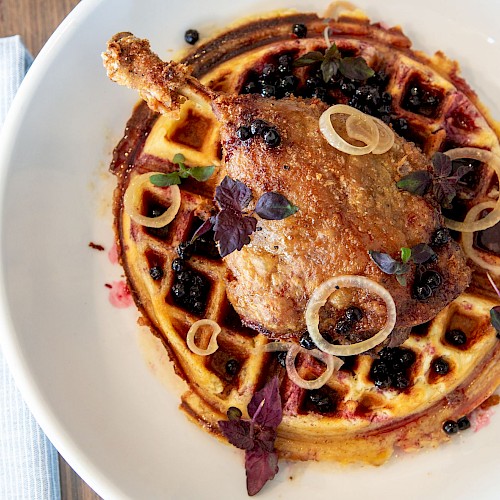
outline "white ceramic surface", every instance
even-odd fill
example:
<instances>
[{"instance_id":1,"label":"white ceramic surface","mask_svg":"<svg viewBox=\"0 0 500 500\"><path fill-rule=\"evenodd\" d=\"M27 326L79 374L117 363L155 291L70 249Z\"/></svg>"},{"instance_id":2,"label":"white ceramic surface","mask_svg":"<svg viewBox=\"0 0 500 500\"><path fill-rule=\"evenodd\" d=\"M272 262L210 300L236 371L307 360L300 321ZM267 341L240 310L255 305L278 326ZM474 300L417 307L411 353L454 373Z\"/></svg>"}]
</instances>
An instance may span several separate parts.
<instances>
[{"instance_id":1,"label":"white ceramic surface","mask_svg":"<svg viewBox=\"0 0 500 500\"><path fill-rule=\"evenodd\" d=\"M183 31L194 26L204 32L246 15L282 6L322 12L328 3L315 0L214 0L206 3L199 0L84 0L54 34L33 65L15 101L0 146L1 210L1 341L16 378L32 410L54 444L83 478L104 498L159 499L246 499L243 462L241 452L223 445L188 422L178 410L180 385L171 374L168 389L151 374L140 351L135 310L111 308L105 284L120 278L120 269L109 262L106 252L98 252L87 247L91 241L110 247L112 239L109 210L112 182L104 172L136 99L135 93L108 82L99 57L107 40L114 32L127 30L150 39L154 49L165 57L183 45ZM382 498L431 499L500 498L499 453L500 414L478 434L470 431L437 450L398 458L380 468L365 467L343 468L329 464L281 464L280 475L259 494L262 499ZM500 119L500 47L500 2L455 0L358 0L372 19L402 25L417 47L430 52L440 49L461 62L464 74L496 117Z\"/></svg>"}]
</instances>

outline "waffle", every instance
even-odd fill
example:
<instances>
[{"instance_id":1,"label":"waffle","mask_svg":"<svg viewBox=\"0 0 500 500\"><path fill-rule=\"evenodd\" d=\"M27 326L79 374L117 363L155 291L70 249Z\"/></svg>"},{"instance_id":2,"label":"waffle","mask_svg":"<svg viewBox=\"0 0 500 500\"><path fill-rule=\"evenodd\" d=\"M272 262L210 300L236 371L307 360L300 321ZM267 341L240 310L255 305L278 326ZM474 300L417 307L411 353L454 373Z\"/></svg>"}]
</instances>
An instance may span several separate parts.
<instances>
[{"instance_id":1,"label":"waffle","mask_svg":"<svg viewBox=\"0 0 500 500\"><path fill-rule=\"evenodd\" d=\"M146 228L133 222L123 208L123 194L133 177L151 171L171 172L173 155L183 153L187 165L221 165L222 155L218 140L219 126L213 114L186 100L178 120L151 112L144 103L138 104L115 151L111 171L117 175L114 209L119 254L130 288L143 319L163 342L179 376L190 386L182 398L181 408L206 430L222 438L217 422L224 419L230 406L245 410L253 394L275 375L279 377L284 415L275 445L280 457L302 460L331 459L344 463L353 462L384 463L397 448L408 451L436 445L451 438L443 430L443 422L463 418L489 398L500 382L500 346L488 312L496 303L486 284L484 270L477 266L470 288L427 323L415 328L402 347L382 350L379 358L364 354L347 358L343 367L320 390L303 390L290 381L279 354L260 350L270 339L243 325L227 298L224 279L227 270L209 233L187 246L197 228L216 211L213 192L223 177L222 168L204 184L189 179L181 184L182 204L173 222L161 229ZM410 41L399 28L386 29L355 11L336 20L324 20L313 14L285 14L244 23L202 44L182 59L201 82L216 90L231 93L249 92L259 88L255 82L269 63L278 68L281 55L295 59L310 51L325 50L324 27L330 26L330 36L344 55L362 56L377 73L374 78L380 91L391 95L390 104L373 108L403 136L418 145L427 156L456 147L472 146L500 153L497 126L458 72L458 66L439 52L433 58L412 50ZM472 205L498 197L498 182L492 169L477 163L447 215L459 220ZM186 337L191 324L202 318L212 319L222 327L216 353L199 357L186 346ZM361 107L370 105L365 96L356 100L356 92L339 79L317 96L329 102L345 103ZM152 216L169 206L165 191L152 185L143 191L142 213ZM311 97L308 82L317 77L312 67L294 69L296 96ZM312 357L299 357L298 370L303 378L315 378L323 369ZM398 366L390 383L375 383L377 368L382 364ZM307 37L291 36L291 26L298 23L307 25ZM491 261L500 262L500 256L484 247L477 247ZM456 329L465 335L459 343L449 340ZM194 300L189 293L195 285L197 292Z\"/></svg>"}]
</instances>

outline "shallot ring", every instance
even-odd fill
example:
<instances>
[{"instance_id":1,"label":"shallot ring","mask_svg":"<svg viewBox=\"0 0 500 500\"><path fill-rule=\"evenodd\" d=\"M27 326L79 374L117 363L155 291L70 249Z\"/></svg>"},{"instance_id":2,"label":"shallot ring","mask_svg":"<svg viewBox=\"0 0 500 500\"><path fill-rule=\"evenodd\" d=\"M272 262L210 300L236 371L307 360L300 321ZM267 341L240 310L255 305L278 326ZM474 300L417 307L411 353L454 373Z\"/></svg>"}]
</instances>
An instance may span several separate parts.
<instances>
[{"instance_id":1,"label":"shallot ring","mask_svg":"<svg viewBox=\"0 0 500 500\"><path fill-rule=\"evenodd\" d=\"M196 354L204 356L212 354L218 349L217 337L221 331L221 327L215 321L208 319L199 320L192 324L187 334L186 341L187 345L190 350ZM204 326L211 326L213 330L210 340L206 349L202 349L196 346L194 339L195 339L195 335L198 329Z\"/></svg>"},{"instance_id":2,"label":"shallot ring","mask_svg":"<svg viewBox=\"0 0 500 500\"><path fill-rule=\"evenodd\" d=\"M462 244L464 252L467 257L484 269L492 272L498 275L500 274L500 266L498 265L491 264L483 259L479 253L474 249L473 242L473 232L464 232L462 235ZM485 209L493 208L497 205L495 201L492 200L480 203L471 208L464 219L464 223L467 224L476 220L477 216Z\"/></svg>"},{"instance_id":3,"label":"shallot ring","mask_svg":"<svg viewBox=\"0 0 500 500\"><path fill-rule=\"evenodd\" d=\"M375 347L384 341L392 331L396 322L396 307L393 299L390 293L381 285L367 277L354 275L342 275L330 279L322 283L319 287L315 289L309 300L306 310L305 317L307 328L312 340L321 351L338 356L347 356L360 354L369 350ZM369 339L354 344L344 345L333 345L323 338L319 330L319 311L326 303L331 294L336 291L340 287L351 287L362 288L379 296L385 302L387 310L387 316L385 325L381 330Z\"/></svg>"},{"instance_id":4,"label":"shallot ring","mask_svg":"<svg viewBox=\"0 0 500 500\"><path fill-rule=\"evenodd\" d=\"M371 117L352 107L346 105L338 104L332 106L323 112L319 120L319 127L321 132L329 144L342 152L353 155L364 155L373 151L377 146L379 142L379 129ZM364 136L361 140L367 144L361 147L352 145L341 137L335 129L331 121L332 114L345 114L356 117L365 122L369 137Z\"/></svg>"},{"instance_id":5,"label":"shallot ring","mask_svg":"<svg viewBox=\"0 0 500 500\"><path fill-rule=\"evenodd\" d=\"M173 185L169 186L171 197L171 204L164 213L157 217L148 217L140 213L139 209L142 199L145 186L152 187L156 189L167 189L156 187L150 182L150 177L161 172L148 172L134 177L130 182L124 195L124 209L131 219L138 224L148 227L155 228L161 228L169 224L175 217L179 210L181 202L181 195L178 185Z\"/></svg>"},{"instance_id":6,"label":"shallot ring","mask_svg":"<svg viewBox=\"0 0 500 500\"><path fill-rule=\"evenodd\" d=\"M490 228L500 221L500 195L496 201L495 206L491 212L485 217L479 220L471 222L460 222L445 218L445 225L450 229L466 233L470 233ZM485 163L495 171L500 186L500 157L492 152L476 148L457 148L443 153L450 157L452 161L458 159L465 158L478 160Z\"/></svg>"}]
</instances>

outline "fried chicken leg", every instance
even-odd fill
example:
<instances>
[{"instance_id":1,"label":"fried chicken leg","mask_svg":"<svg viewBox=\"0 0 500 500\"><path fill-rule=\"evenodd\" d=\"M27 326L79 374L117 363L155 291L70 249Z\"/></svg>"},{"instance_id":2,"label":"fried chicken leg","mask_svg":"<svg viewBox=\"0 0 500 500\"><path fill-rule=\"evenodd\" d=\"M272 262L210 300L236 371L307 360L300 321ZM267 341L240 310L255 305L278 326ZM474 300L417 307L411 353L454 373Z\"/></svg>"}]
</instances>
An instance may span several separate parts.
<instances>
[{"instance_id":1,"label":"fried chicken leg","mask_svg":"<svg viewBox=\"0 0 500 500\"><path fill-rule=\"evenodd\" d=\"M227 290L229 299L244 323L275 338L299 337L305 330L304 312L312 292L324 281L333 276L351 274L367 276L385 286L394 298L398 318L390 346L402 342L408 334L410 327L428 321L468 286L470 273L461 250L454 241L435 249L437 259L426 264L426 269L438 272L443 282L426 301L414 297L414 287L423 269L413 265L407 275L407 286L402 286L393 275L384 274L370 258L368 251L380 251L396 257L402 248L430 242L433 234L443 223L437 203L429 197L416 196L395 187L402 173L431 168L429 160L412 144L397 136L393 147L386 154L354 156L343 153L329 145L319 130L318 119L327 107L322 101L291 98L277 100L251 95L224 95L206 88L189 75L189 70L181 64L163 62L150 51L148 42L123 33L112 38L103 57L110 79L138 90L151 108L162 113L176 113L184 98L192 99L202 106L210 106L220 123L224 165L228 175L243 182L252 190L255 200L266 192L275 191L287 197L300 210L291 217L276 221L259 220L260 230L254 233L250 244L224 258L228 267ZM385 308L378 298L359 290L346 289L336 295L334 307L325 307L319 327L336 342L347 343L361 340L379 329L385 318ZM278 147L269 147L260 136L244 141L237 139L237 130L256 119L264 120L277 130L282 140ZM347 307L355 305L364 312L362 319L347 332L337 328ZM336 114L332 119L336 129L345 127L345 118Z\"/></svg>"}]
</instances>

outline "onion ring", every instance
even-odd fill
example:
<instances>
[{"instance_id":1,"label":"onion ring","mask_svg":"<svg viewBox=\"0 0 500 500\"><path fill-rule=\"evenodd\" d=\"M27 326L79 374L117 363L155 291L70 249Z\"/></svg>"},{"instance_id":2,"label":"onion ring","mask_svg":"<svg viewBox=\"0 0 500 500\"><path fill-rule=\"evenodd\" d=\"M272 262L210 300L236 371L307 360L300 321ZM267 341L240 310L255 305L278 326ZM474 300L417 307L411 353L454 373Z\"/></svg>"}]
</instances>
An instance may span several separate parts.
<instances>
[{"instance_id":1,"label":"onion ring","mask_svg":"<svg viewBox=\"0 0 500 500\"><path fill-rule=\"evenodd\" d=\"M338 104L332 106L323 112L319 120L319 127L321 132L329 144L342 152L354 155L364 155L373 151L377 146L379 142L379 129L371 117L352 107L346 105ZM343 139L336 131L331 121L332 114L345 114L356 117L366 122L366 140L364 135L362 141L367 144L361 147L352 145Z\"/></svg>"},{"instance_id":2,"label":"onion ring","mask_svg":"<svg viewBox=\"0 0 500 500\"><path fill-rule=\"evenodd\" d=\"M307 350L298 345L291 342L272 342L258 348L261 351L267 352L288 351L285 362L288 376L293 383L302 388L311 390L321 388L331 377L335 371L338 371L344 362L340 359L317 349ZM310 355L323 362L327 367L321 376L314 380L305 380L299 375L295 367L295 359L299 353L306 355Z\"/></svg>"},{"instance_id":3,"label":"onion ring","mask_svg":"<svg viewBox=\"0 0 500 500\"><path fill-rule=\"evenodd\" d=\"M343 276L334 277L322 283L312 294L307 305L305 316L307 328L312 340L321 351L334 355L341 356L347 356L360 354L380 344L387 338L394 328L396 321L396 307L393 299L390 293L381 285L367 277L354 275L341 275ZM344 345L333 345L323 338L319 330L319 312L333 292L342 286L362 288L376 294L383 299L386 304L387 310L387 317L385 325L379 332L369 339L354 344Z\"/></svg>"},{"instance_id":4,"label":"onion ring","mask_svg":"<svg viewBox=\"0 0 500 500\"><path fill-rule=\"evenodd\" d=\"M445 225L450 229L466 233L470 233L483 230L493 226L500 221L500 196L499 196L493 209L487 216L477 221L471 222L460 222L445 218ZM485 163L494 170L497 176L500 185L500 157L491 152L477 148L456 148L443 153L451 158L452 161L458 159L465 158L478 160Z\"/></svg>"},{"instance_id":5,"label":"onion ring","mask_svg":"<svg viewBox=\"0 0 500 500\"><path fill-rule=\"evenodd\" d=\"M196 354L204 356L212 354L218 349L217 337L221 331L221 327L214 321L209 319L203 319L199 320L192 324L187 334L186 341L187 345L190 350ZM211 326L213 330L210 340L206 349L202 349L197 346L194 341L197 330L203 326Z\"/></svg>"},{"instance_id":6,"label":"onion ring","mask_svg":"<svg viewBox=\"0 0 500 500\"><path fill-rule=\"evenodd\" d=\"M154 186L150 181L150 177L161 172L151 172L136 176L130 182L124 195L124 210L134 222L147 227L156 228L161 228L169 224L175 217L180 207L181 201L181 195L178 185L173 185L169 186L170 191L172 198L171 204L164 213L157 217L148 217L141 214L138 208L142 200L142 195L146 184L157 189L165 189Z\"/></svg>"},{"instance_id":7,"label":"onion ring","mask_svg":"<svg viewBox=\"0 0 500 500\"><path fill-rule=\"evenodd\" d=\"M500 265L495 265L485 261L473 246L473 232L464 232L462 235L462 247L467 257L484 269L492 272L497 275L500 275ZM480 203L471 208L464 219L464 223L467 224L476 220L477 216L481 213L482 210L496 207L496 202L492 200Z\"/></svg>"},{"instance_id":8,"label":"onion ring","mask_svg":"<svg viewBox=\"0 0 500 500\"><path fill-rule=\"evenodd\" d=\"M365 116L374 122L378 129L379 135L379 139L378 143L371 153L374 154L382 154L390 150L394 144L395 138L394 131L381 120L377 118L366 115ZM350 115L346 122L346 130L349 137L359 140L368 144L372 142L371 130L366 126L367 120L356 115Z\"/></svg>"}]
</instances>

